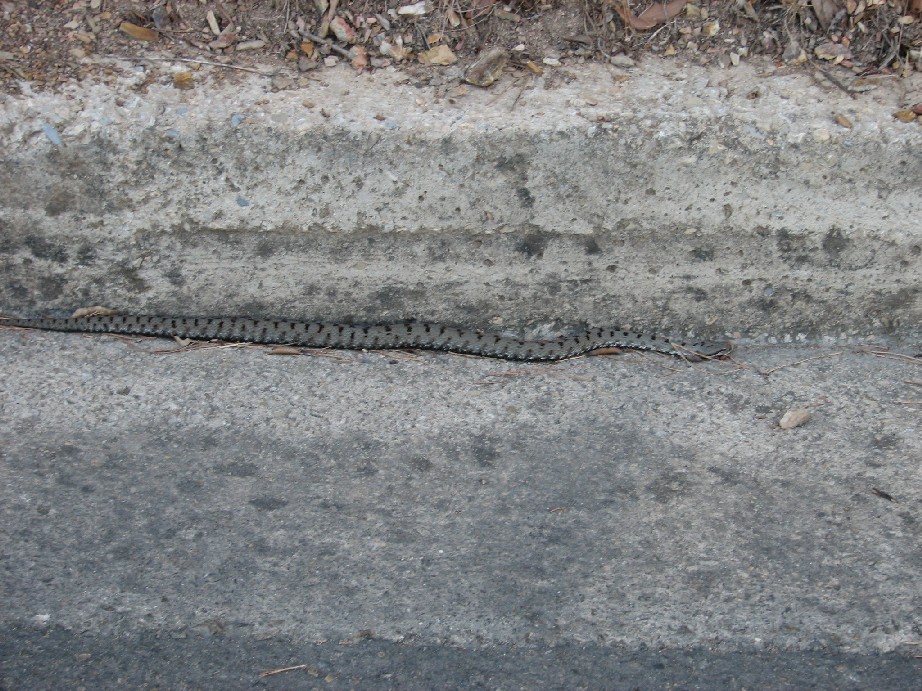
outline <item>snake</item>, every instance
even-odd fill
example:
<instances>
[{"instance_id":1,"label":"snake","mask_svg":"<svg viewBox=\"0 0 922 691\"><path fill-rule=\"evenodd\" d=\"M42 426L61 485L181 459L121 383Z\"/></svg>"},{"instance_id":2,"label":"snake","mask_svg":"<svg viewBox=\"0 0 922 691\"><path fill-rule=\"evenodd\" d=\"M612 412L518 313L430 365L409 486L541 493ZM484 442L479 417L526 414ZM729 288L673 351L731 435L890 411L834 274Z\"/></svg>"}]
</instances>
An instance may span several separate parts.
<instances>
[{"instance_id":1,"label":"snake","mask_svg":"<svg viewBox=\"0 0 922 691\"><path fill-rule=\"evenodd\" d=\"M441 351L506 360L532 362L560 361L611 349L626 349L656 352L695 360L719 358L729 354L731 347L728 342L679 339L615 328L590 329L571 335L539 340L522 339L486 330L417 321L404 321L363 325L346 323L295 321L238 317L183 317L105 314L93 314L63 318L43 317L32 319L11 318L0 321L5 326L53 331L120 334L197 340L287 345L304 347L361 350L419 349Z\"/></svg>"}]
</instances>

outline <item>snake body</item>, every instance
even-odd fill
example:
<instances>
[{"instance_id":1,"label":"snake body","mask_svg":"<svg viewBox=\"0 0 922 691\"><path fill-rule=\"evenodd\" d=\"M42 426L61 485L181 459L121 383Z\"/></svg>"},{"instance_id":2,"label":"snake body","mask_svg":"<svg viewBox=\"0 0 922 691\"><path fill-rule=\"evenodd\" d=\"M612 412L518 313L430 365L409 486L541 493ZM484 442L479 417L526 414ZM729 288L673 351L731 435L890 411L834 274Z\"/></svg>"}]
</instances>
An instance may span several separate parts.
<instances>
[{"instance_id":1,"label":"snake body","mask_svg":"<svg viewBox=\"0 0 922 691\"><path fill-rule=\"evenodd\" d=\"M517 361L554 361L568 359L606 348L636 349L694 358L721 357L730 351L729 343L715 341L690 341L609 328L592 329L575 335L545 340L525 340L485 331L423 322L397 322L367 325L226 317L179 317L124 315L93 315L66 318L4 319L2 325L53 331L106 333L269 344L285 344L314 348L386 350L406 348L436 350Z\"/></svg>"}]
</instances>

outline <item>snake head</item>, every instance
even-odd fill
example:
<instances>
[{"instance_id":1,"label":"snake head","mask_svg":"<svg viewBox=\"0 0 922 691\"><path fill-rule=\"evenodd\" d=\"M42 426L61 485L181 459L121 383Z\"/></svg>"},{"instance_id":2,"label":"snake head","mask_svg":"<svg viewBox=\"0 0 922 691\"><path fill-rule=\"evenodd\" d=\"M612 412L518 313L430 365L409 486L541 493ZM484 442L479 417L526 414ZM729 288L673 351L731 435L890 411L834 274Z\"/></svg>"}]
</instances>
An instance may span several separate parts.
<instances>
[{"instance_id":1,"label":"snake head","mask_svg":"<svg viewBox=\"0 0 922 691\"><path fill-rule=\"evenodd\" d=\"M693 357L689 359L722 359L728 356L733 350L733 346L731 342L725 341L701 341L690 344L684 348L679 349L683 356L689 355Z\"/></svg>"}]
</instances>

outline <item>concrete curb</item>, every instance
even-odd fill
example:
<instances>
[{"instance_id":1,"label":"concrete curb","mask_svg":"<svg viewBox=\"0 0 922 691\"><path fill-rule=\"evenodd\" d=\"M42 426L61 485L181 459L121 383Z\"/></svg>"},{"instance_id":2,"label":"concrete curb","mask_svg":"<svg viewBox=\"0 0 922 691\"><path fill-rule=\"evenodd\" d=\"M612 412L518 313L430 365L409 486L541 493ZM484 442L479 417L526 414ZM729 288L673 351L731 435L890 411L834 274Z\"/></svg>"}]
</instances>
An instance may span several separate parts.
<instances>
[{"instance_id":1,"label":"concrete curb","mask_svg":"<svg viewBox=\"0 0 922 691\"><path fill-rule=\"evenodd\" d=\"M503 83L490 90L412 84L398 72L355 77L347 68L332 70L297 90L274 92L264 77L201 73L195 91L175 90L166 64L143 68L139 61L133 78L0 102L0 268L0 305L20 315L101 303L131 311L368 320L412 317L520 328L552 323L631 326L686 334L780 340L922 335L922 195L922 128L890 117L922 80L889 81L854 99L803 74L764 76L767 66L718 71L653 61L632 73L596 66L550 71L540 79ZM846 115L854 127L838 125L832 115Z\"/></svg>"}]
</instances>

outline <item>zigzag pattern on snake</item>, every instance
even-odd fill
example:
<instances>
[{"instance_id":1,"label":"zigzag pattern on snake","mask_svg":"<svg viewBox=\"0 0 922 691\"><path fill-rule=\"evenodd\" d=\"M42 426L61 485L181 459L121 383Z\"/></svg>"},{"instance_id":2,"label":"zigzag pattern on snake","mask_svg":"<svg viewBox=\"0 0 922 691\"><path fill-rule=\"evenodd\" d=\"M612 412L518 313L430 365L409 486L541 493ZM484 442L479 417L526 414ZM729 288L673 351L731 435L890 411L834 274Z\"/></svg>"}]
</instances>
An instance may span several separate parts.
<instances>
[{"instance_id":1,"label":"zigzag pattern on snake","mask_svg":"<svg viewBox=\"0 0 922 691\"><path fill-rule=\"evenodd\" d=\"M2 319L0 325L56 331L106 333L269 344L284 344L314 348L385 350L406 348L436 350L517 361L554 361L568 359L606 348L636 349L694 358L719 358L730 352L730 344L717 341L690 341L609 328L594 329L575 335L546 340L519 339L490 332L423 322L399 322L363 325L225 317L179 317L124 315L96 315L66 318Z\"/></svg>"}]
</instances>

